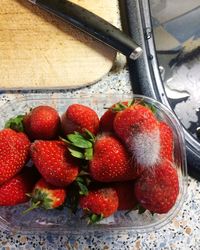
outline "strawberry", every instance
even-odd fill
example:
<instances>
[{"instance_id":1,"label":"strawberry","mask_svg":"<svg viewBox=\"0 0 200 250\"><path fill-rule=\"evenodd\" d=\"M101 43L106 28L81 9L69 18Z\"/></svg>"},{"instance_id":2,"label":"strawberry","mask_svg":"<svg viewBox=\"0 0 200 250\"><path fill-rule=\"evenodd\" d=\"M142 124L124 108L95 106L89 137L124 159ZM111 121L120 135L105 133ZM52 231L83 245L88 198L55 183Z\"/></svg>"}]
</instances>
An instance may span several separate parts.
<instances>
[{"instance_id":1,"label":"strawberry","mask_svg":"<svg viewBox=\"0 0 200 250\"><path fill-rule=\"evenodd\" d=\"M118 182L114 183L113 187L114 187L117 193L119 201L118 210L131 210L135 209L137 204L137 200L134 193L134 182L132 181L127 181L125 182Z\"/></svg>"},{"instance_id":2,"label":"strawberry","mask_svg":"<svg viewBox=\"0 0 200 250\"><path fill-rule=\"evenodd\" d=\"M114 132L113 124L115 117L117 113L132 105L132 102L130 103L126 101L127 102L120 102L116 103L109 108L101 117L100 120L100 130L103 132Z\"/></svg>"},{"instance_id":3,"label":"strawberry","mask_svg":"<svg viewBox=\"0 0 200 250\"><path fill-rule=\"evenodd\" d=\"M164 122L160 122L160 154L160 158L163 159L167 159L172 162L173 160L173 132L171 128L168 124Z\"/></svg>"},{"instance_id":4,"label":"strawberry","mask_svg":"<svg viewBox=\"0 0 200 250\"><path fill-rule=\"evenodd\" d=\"M61 141L50 141L36 140L31 146L31 157L33 162L38 170L45 180L53 185L60 187L66 186L73 182L76 178L79 172L79 168L75 158L73 159L68 150L65 143Z\"/></svg>"},{"instance_id":5,"label":"strawberry","mask_svg":"<svg viewBox=\"0 0 200 250\"><path fill-rule=\"evenodd\" d=\"M106 134L96 139L94 146L94 154L92 159L89 164L90 173L93 179L97 181L104 182L109 182L120 181L131 180L136 178L142 173L142 168L136 167L129 154L124 146L115 136L111 135L106 135Z\"/></svg>"},{"instance_id":6,"label":"strawberry","mask_svg":"<svg viewBox=\"0 0 200 250\"><path fill-rule=\"evenodd\" d=\"M0 206L12 206L26 202L29 200L27 193L31 192L36 181L35 175L35 172L31 170L33 169L26 168L26 169L12 178L0 186ZM34 174L34 179L32 174Z\"/></svg>"},{"instance_id":7,"label":"strawberry","mask_svg":"<svg viewBox=\"0 0 200 250\"><path fill-rule=\"evenodd\" d=\"M60 126L60 118L58 112L53 108L49 106L39 106L34 108L26 115L25 115L23 120L24 130L31 140L41 139L44 140L48 140L55 139L58 134Z\"/></svg>"},{"instance_id":8,"label":"strawberry","mask_svg":"<svg viewBox=\"0 0 200 250\"><path fill-rule=\"evenodd\" d=\"M97 113L89 107L79 104L72 104L67 108L66 112L62 115L61 120L62 127L64 135L70 134L76 131L81 133L85 131L85 129L89 131L94 134L97 134L99 127L99 119Z\"/></svg>"},{"instance_id":9,"label":"strawberry","mask_svg":"<svg viewBox=\"0 0 200 250\"><path fill-rule=\"evenodd\" d=\"M146 169L135 183L135 195L138 201L143 208L147 209L153 213L160 213L158 214L166 213L172 208L176 201L179 191L179 184L177 172L176 170L169 161L162 161L152 168Z\"/></svg>"},{"instance_id":10,"label":"strawberry","mask_svg":"<svg viewBox=\"0 0 200 250\"><path fill-rule=\"evenodd\" d=\"M0 185L2 184L17 174L23 168L25 164L28 159L29 154L30 142L28 138L25 134L21 132L17 132L9 128L7 128L0 131Z\"/></svg>"},{"instance_id":11,"label":"strawberry","mask_svg":"<svg viewBox=\"0 0 200 250\"><path fill-rule=\"evenodd\" d=\"M113 122L117 112L111 107L112 108L110 108L101 116L100 121L100 130L103 132L113 132Z\"/></svg>"},{"instance_id":12,"label":"strawberry","mask_svg":"<svg viewBox=\"0 0 200 250\"><path fill-rule=\"evenodd\" d=\"M154 115L154 114L150 108L137 103L136 103L131 106L120 112L118 112L114 120L114 128L115 132L122 140L126 145L128 149L131 153L136 162L136 164L141 165L144 167L152 166L159 160L160 146L159 123Z\"/></svg>"},{"instance_id":13,"label":"strawberry","mask_svg":"<svg viewBox=\"0 0 200 250\"><path fill-rule=\"evenodd\" d=\"M100 188L98 189L90 190L88 194L88 195L80 197L79 206L87 213L85 214L89 214L90 222L96 222L104 218L108 217L117 211L118 205L118 198L116 190L112 188Z\"/></svg>"},{"instance_id":14,"label":"strawberry","mask_svg":"<svg viewBox=\"0 0 200 250\"><path fill-rule=\"evenodd\" d=\"M64 188L59 188L47 183L42 177L36 184L31 194L29 195L31 198L30 202L31 204L30 208L29 208L23 212L24 214L34 209L41 207L45 209L53 209L59 207L64 204L66 198L67 192Z\"/></svg>"}]
</instances>

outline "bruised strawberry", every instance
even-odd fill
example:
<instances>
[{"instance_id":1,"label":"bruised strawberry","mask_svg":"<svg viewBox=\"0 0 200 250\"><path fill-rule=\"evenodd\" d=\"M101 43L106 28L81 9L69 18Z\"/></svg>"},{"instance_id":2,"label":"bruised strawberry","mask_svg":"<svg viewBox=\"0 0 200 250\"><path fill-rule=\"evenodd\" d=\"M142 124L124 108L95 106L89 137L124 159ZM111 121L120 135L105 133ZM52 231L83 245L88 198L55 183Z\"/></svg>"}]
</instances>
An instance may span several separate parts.
<instances>
[{"instance_id":1,"label":"bruised strawberry","mask_svg":"<svg viewBox=\"0 0 200 250\"><path fill-rule=\"evenodd\" d=\"M20 171L24 166L28 159L29 154L30 142L28 138L25 134L21 132L17 132L9 128L0 131L0 185L2 184L20 172Z\"/></svg>"},{"instance_id":2,"label":"bruised strawberry","mask_svg":"<svg viewBox=\"0 0 200 250\"><path fill-rule=\"evenodd\" d=\"M79 104L73 104L68 107L66 111L62 116L61 120L62 128L64 135L70 134L76 131L81 133L87 130L94 134L97 134L99 127L99 119L97 114L94 110L89 107Z\"/></svg>"},{"instance_id":3,"label":"bruised strawberry","mask_svg":"<svg viewBox=\"0 0 200 250\"><path fill-rule=\"evenodd\" d=\"M53 107L47 106L40 106L33 108L28 114L24 116L23 122L24 128L26 133L32 141L33 140L39 139L48 140L55 139L58 134L60 126L60 118L58 113Z\"/></svg>"},{"instance_id":4,"label":"bruised strawberry","mask_svg":"<svg viewBox=\"0 0 200 250\"><path fill-rule=\"evenodd\" d=\"M152 110L148 107L137 103L133 105L118 113L117 114L114 120L114 128L115 132L122 140L124 142L138 165L142 165L144 167L148 167L153 165L159 160L160 146L159 124Z\"/></svg>"},{"instance_id":5,"label":"bruised strawberry","mask_svg":"<svg viewBox=\"0 0 200 250\"><path fill-rule=\"evenodd\" d=\"M87 213L85 214L89 214L90 220L92 222L96 222L104 218L108 217L117 211L118 205L118 198L116 190L112 188L99 188L101 189L90 190L87 196L81 196L80 199L79 203L81 208Z\"/></svg>"},{"instance_id":6,"label":"bruised strawberry","mask_svg":"<svg viewBox=\"0 0 200 250\"><path fill-rule=\"evenodd\" d=\"M123 144L114 136L105 134L100 137L96 139L94 146L94 154L92 159L89 164L89 168L91 176L94 180L102 182L110 182L130 180L137 178L141 173L143 169L135 166L133 161L130 156Z\"/></svg>"},{"instance_id":7,"label":"bruised strawberry","mask_svg":"<svg viewBox=\"0 0 200 250\"><path fill-rule=\"evenodd\" d=\"M31 146L31 157L34 164L40 173L47 182L59 187L63 187L68 185L74 181L78 175L79 169L76 159L73 159L68 150L65 143L61 141L50 141L36 140Z\"/></svg>"},{"instance_id":8,"label":"bruised strawberry","mask_svg":"<svg viewBox=\"0 0 200 250\"><path fill-rule=\"evenodd\" d=\"M168 124L164 122L160 122L160 158L163 159L167 159L172 162L173 160L173 132L171 128Z\"/></svg>"},{"instance_id":9,"label":"bruised strawberry","mask_svg":"<svg viewBox=\"0 0 200 250\"><path fill-rule=\"evenodd\" d=\"M137 204L137 200L135 196L134 189L134 182L132 181L128 181L124 182L118 182L114 183L113 187L114 187L117 193L119 201L118 210L131 210L135 209Z\"/></svg>"},{"instance_id":10,"label":"bruised strawberry","mask_svg":"<svg viewBox=\"0 0 200 250\"><path fill-rule=\"evenodd\" d=\"M103 132L114 132L113 124L116 114L121 111L132 105L132 102L129 103L128 101L124 102L119 102L113 105L101 116L100 121L100 130Z\"/></svg>"},{"instance_id":11,"label":"bruised strawberry","mask_svg":"<svg viewBox=\"0 0 200 250\"><path fill-rule=\"evenodd\" d=\"M32 175L32 170L26 169L27 170L23 171L6 182L0 186L0 206L12 206L27 202L30 198L26 194L32 192L32 190L35 184L36 180Z\"/></svg>"},{"instance_id":12,"label":"bruised strawberry","mask_svg":"<svg viewBox=\"0 0 200 250\"><path fill-rule=\"evenodd\" d=\"M158 214L166 213L173 207L176 201L177 197L179 193L179 184L177 172L176 170L169 161L163 161L150 169L146 169L138 179L135 184L135 195L138 201L142 207L148 210L153 213L160 213Z\"/></svg>"},{"instance_id":13,"label":"bruised strawberry","mask_svg":"<svg viewBox=\"0 0 200 250\"><path fill-rule=\"evenodd\" d=\"M31 198L30 202L31 204L30 208L29 208L23 212L24 214L32 210L40 207L46 209L53 209L59 207L64 203L66 198L67 192L64 188L59 188L47 183L42 177L36 184L31 194L29 195Z\"/></svg>"}]
</instances>

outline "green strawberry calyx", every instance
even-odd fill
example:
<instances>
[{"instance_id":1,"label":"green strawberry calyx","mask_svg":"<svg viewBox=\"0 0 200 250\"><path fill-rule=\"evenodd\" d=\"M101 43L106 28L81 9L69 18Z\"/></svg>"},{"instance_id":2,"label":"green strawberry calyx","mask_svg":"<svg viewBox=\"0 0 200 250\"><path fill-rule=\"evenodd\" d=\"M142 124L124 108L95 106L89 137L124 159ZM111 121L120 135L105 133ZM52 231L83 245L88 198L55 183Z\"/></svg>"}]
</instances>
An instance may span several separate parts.
<instances>
[{"instance_id":1,"label":"green strawberry calyx","mask_svg":"<svg viewBox=\"0 0 200 250\"><path fill-rule=\"evenodd\" d=\"M7 120L4 127L6 128L10 128L18 132L24 132L24 128L23 121L25 115L19 115L15 117L10 118L8 121Z\"/></svg>"},{"instance_id":2,"label":"green strawberry calyx","mask_svg":"<svg viewBox=\"0 0 200 250\"><path fill-rule=\"evenodd\" d=\"M33 193L34 194L27 194L27 196L31 197L30 204L31 204L29 208L24 211L23 210L23 214L26 214L31 211L37 208L41 207L45 209L52 209L53 207L53 199L51 198L50 197L49 193L42 190L38 188L36 188Z\"/></svg>"},{"instance_id":3,"label":"green strawberry calyx","mask_svg":"<svg viewBox=\"0 0 200 250\"><path fill-rule=\"evenodd\" d=\"M91 179L89 173L83 170L81 170L78 176L75 181L77 185L79 188L79 195L88 195L88 187L90 184L92 180Z\"/></svg>"},{"instance_id":4,"label":"green strawberry calyx","mask_svg":"<svg viewBox=\"0 0 200 250\"><path fill-rule=\"evenodd\" d=\"M115 105L110 108L113 112L119 112L125 110L125 109L130 107L131 106L140 104L141 105L145 107L150 109L155 115L156 113L156 107L152 104L146 102L143 98L138 99L134 99L133 97L133 99L127 102L119 102L115 104Z\"/></svg>"},{"instance_id":5,"label":"green strawberry calyx","mask_svg":"<svg viewBox=\"0 0 200 250\"><path fill-rule=\"evenodd\" d=\"M153 114L156 114L156 107L152 104L148 103L143 99L142 98L137 100L137 104L139 104L151 110Z\"/></svg>"},{"instance_id":6,"label":"green strawberry calyx","mask_svg":"<svg viewBox=\"0 0 200 250\"><path fill-rule=\"evenodd\" d=\"M89 220L89 224L94 224L100 222L103 218L104 220L104 218L103 214L95 214L93 213L88 216Z\"/></svg>"},{"instance_id":7,"label":"green strawberry calyx","mask_svg":"<svg viewBox=\"0 0 200 250\"><path fill-rule=\"evenodd\" d=\"M84 219L88 219L87 225L88 224L94 224L100 222L103 218L104 220L104 216L101 212L101 214L96 214L91 212L89 209L85 208L84 209L85 214L80 218Z\"/></svg>"},{"instance_id":8,"label":"green strawberry calyx","mask_svg":"<svg viewBox=\"0 0 200 250\"><path fill-rule=\"evenodd\" d=\"M88 188L89 184L90 186L91 180L89 176L89 173L83 170L81 170L78 176L74 182L69 186L67 198L65 205L67 207L75 214L78 208L80 196L84 196L88 195L89 191Z\"/></svg>"},{"instance_id":9,"label":"green strawberry calyx","mask_svg":"<svg viewBox=\"0 0 200 250\"><path fill-rule=\"evenodd\" d=\"M131 100L127 102L119 102L115 104L115 105L111 107L111 110L114 112L119 112L133 105L135 101L133 98L132 100Z\"/></svg>"},{"instance_id":10,"label":"green strawberry calyx","mask_svg":"<svg viewBox=\"0 0 200 250\"><path fill-rule=\"evenodd\" d=\"M75 132L66 136L66 139L60 137L60 139L66 143L68 147L68 149L73 157L81 159L90 160L93 158L93 147L95 140L95 136L89 131L85 129L85 132L83 133Z\"/></svg>"}]
</instances>

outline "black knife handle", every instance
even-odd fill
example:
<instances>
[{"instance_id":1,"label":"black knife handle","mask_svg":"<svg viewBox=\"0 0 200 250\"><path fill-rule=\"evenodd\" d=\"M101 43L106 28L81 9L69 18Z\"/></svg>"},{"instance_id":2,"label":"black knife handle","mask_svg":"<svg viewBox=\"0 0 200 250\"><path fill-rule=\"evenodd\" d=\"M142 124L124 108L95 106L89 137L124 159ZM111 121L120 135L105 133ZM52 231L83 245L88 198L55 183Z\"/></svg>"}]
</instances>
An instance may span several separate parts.
<instances>
[{"instance_id":1,"label":"black knife handle","mask_svg":"<svg viewBox=\"0 0 200 250\"><path fill-rule=\"evenodd\" d=\"M134 60L138 58L142 54L142 50L131 38L114 26L105 20L91 12L82 7L67 0L39 0L35 1L38 6L54 14L64 20L70 23L74 26L87 33L93 37L112 47L126 56Z\"/></svg>"}]
</instances>

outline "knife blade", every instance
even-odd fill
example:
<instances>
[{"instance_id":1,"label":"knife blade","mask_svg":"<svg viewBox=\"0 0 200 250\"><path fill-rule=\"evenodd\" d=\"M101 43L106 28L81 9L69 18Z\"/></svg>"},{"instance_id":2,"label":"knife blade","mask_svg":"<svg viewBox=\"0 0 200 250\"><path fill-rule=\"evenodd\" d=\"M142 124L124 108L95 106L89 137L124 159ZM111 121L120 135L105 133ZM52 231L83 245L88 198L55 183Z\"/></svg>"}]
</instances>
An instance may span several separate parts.
<instances>
[{"instance_id":1,"label":"knife blade","mask_svg":"<svg viewBox=\"0 0 200 250\"><path fill-rule=\"evenodd\" d=\"M107 21L93 13L82 7L67 0L27 0L30 2L51 13L62 19L64 21L70 23L74 26L93 37L123 54L127 57L131 59L136 60L142 53L142 48L130 37Z\"/></svg>"}]
</instances>

